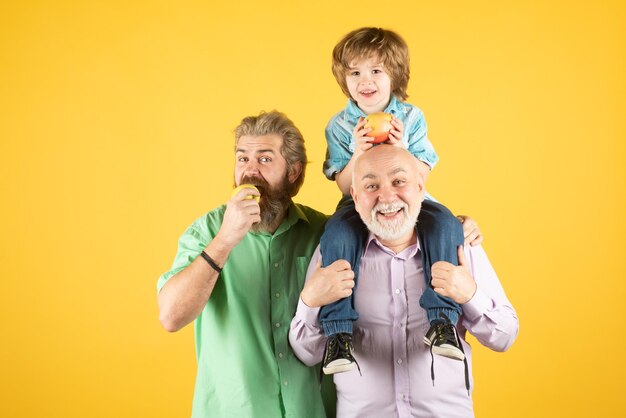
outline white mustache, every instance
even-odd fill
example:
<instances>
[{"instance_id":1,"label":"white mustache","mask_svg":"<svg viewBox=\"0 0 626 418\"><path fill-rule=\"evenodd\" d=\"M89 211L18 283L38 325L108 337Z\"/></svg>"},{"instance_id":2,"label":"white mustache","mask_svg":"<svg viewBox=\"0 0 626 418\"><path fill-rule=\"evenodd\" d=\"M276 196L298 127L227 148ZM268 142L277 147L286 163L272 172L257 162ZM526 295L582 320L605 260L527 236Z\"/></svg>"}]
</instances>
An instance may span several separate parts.
<instances>
[{"instance_id":1,"label":"white mustache","mask_svg":"<svg viewBox=\"0 0 626 418\"><path fill-rule=\"evenodd\" d=\"M386 213L396 212L403 209L406 210L407 206L405 203L396 201L391 203L380 203L375 206L372 210L372 215L375 216L377 212Z\"/></svg>"}]
</instances>

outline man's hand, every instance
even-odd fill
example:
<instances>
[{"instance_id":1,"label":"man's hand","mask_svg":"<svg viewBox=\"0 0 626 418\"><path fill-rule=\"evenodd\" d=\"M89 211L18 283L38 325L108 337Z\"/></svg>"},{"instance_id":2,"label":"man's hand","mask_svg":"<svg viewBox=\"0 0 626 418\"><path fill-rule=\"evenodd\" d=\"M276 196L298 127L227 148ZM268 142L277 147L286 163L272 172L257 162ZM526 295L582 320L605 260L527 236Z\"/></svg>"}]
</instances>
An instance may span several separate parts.
<instances>
[{"instance_id":1,"label":"man's hand","mask_svg":"<svg viewBox=\"0 0 626 418\"><path fill-rule=\"evenodd\" d=\"M467 266L464 252L462 246L458 246L458 251L459 267L444 261L435 262L432 266L431 271L432 279L431 284L435 292L443 296L449 297L459 304L467 303L475 294L477 286Z\"/></svg>"},{"instance_id":2,"label":"man's hand","mask_svg":"<svg viewBox=\"0 0 626 418\"><path fill-rule=\"evenodd\" d=\"M247 195L261 196L257 190L249 188L244 188L237 193L228 201L221 228L218 234L220 241L229 246L234 247L248 232L253 224L260 222L260 207L258 202L254 199L246 199Z\"/></svg>"},{"instance_id":3,"label":"man's hand","mask_svg":"<svg viewBox=\"0 0 626 418\"><path fill-rule=\"evenodd\" d=\"M462 215L456 216L462 224L463 228L464 238L464 242L466 245L469 244L472 246L477 246L483 242L483 236L477 224L473 219L468 216Z\"/></svg>"},{"instance_id":4,"label":"man's hand","mask_svg":"<svg viewBox=\"0 0 626 418\"><path fill-rule=\"evenodd\" d=\"M340 299L350 296L354 287L354 273L351 269L349 262L345 260L338 260L325 268L321 268L321 261L317 262L316 270L313 274L306 282L301 294L302 301L309 307L320 307L334 302Z\"/></svg>"}]
</instances>

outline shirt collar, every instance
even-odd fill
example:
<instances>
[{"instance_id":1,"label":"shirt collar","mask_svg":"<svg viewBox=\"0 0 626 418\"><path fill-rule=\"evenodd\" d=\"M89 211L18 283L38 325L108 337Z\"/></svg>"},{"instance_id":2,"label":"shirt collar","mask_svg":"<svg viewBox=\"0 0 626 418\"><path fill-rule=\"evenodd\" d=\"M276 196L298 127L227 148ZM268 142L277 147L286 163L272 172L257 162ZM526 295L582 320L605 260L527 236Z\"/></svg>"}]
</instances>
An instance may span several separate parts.
<instances>
[{"instance_id":1,"label":"shirt collar","mask_svg":"<svg viewBox=\"0 0 626 418\"><path fill-rule=\"evenodd\" d=\"M367 115L357 106L356 102L349 98L346 108L346 112L347 116L354 119L358 119L360 117L366 117ZM402 114L404 110L401 102L397 99L395 95L392 95L389 103L383 112L397 115Z\"/></svg>"},{"instance_id":2,"label":"shirt collar","mask_svg":"<svg viewBox=\"0 0 626 418\"><path fill-rule=\"evenodd\" d=\"M290 204L288 211L287 219L289 223L293 224L297 222L298 220L302 220L308 223L310 223L310 221L306 215L302 210L299 205L297 205L292 201Z\"/></svg>"},{"instance_id":3,"label":"shirt collar","mask_svg":"<svg viewBox=\"0 0 626 418\"><path fill-rule=\"evenodd\" d=\"M367 255L370 251L375 251L374 247L378 248L379 250L396 257L404 253L406 257L399 257L407 259L413 257L417 252L421 250L419 240L414 244L408 247L404 250L397 254L392 251L381 243L371 231L369 234L363 252L363 256Z\"/></svg>"},{"instance_id":4,"label":"shirt collar","mask_svg":"<svg viewBox=\"0 0 626 418\"><path fill-rule=\"evenodd\" d=\"M297 205L291 200L286 216L281 223L277 229L274 234L276 236L286 231L294 225L301 220L310 225L310 221L306 215L302 210L299 205Z\"/></svg>"}]
</instances>

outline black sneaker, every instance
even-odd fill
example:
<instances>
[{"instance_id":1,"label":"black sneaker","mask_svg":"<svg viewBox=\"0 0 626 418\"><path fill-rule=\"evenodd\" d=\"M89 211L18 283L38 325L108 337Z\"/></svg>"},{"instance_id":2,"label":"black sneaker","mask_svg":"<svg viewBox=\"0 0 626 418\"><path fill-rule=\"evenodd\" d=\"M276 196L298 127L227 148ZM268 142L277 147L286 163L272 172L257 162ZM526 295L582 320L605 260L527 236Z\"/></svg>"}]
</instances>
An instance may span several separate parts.
<instances>
[{"instance_id":1,"label":"black sneaker","mask_svg":"<svg viewBox=\"0 0 626 418\"><path fill-rule=\"evenodd\" d=\"M440 314L443 319L434 321L424 338L424 342L431 347L431 351L432 353L456 360L462 361L466 358L461 348L455 326L451 323L449 319L445 314Z\"/></svg>"},{"instance_id":2,"label":"black sneaker","mask_svg":"<svg viewBox=\"0 0 626 418\"><path fill-rule=\"evenodd\" d=\"M352 346L351 335L346 333L339 333L328 337L325 350L322 369L324 374L331 374L349 371L354 369L358 365L352 354L353 348Z\"/></svg>"}]
</instances>

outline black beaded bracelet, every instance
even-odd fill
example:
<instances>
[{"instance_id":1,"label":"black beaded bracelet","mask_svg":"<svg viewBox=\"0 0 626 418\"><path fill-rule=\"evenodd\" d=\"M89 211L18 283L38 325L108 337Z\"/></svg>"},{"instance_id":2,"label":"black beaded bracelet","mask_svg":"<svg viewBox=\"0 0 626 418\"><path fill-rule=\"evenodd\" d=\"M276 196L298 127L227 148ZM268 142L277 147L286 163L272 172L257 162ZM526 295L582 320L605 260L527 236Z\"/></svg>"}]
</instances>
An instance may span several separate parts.
<instances>
[{"instance_id":1,"label":"black beaded bracelet","mask_svg":"<svg viewBox=\"0 0 626 418\"><path fill-rule=\"evenodd\" d=\"M200 254L205 261L218 273L221 273L222 269L217 264L206 252L202 251Z\"/></svg>"}]
</instances>

